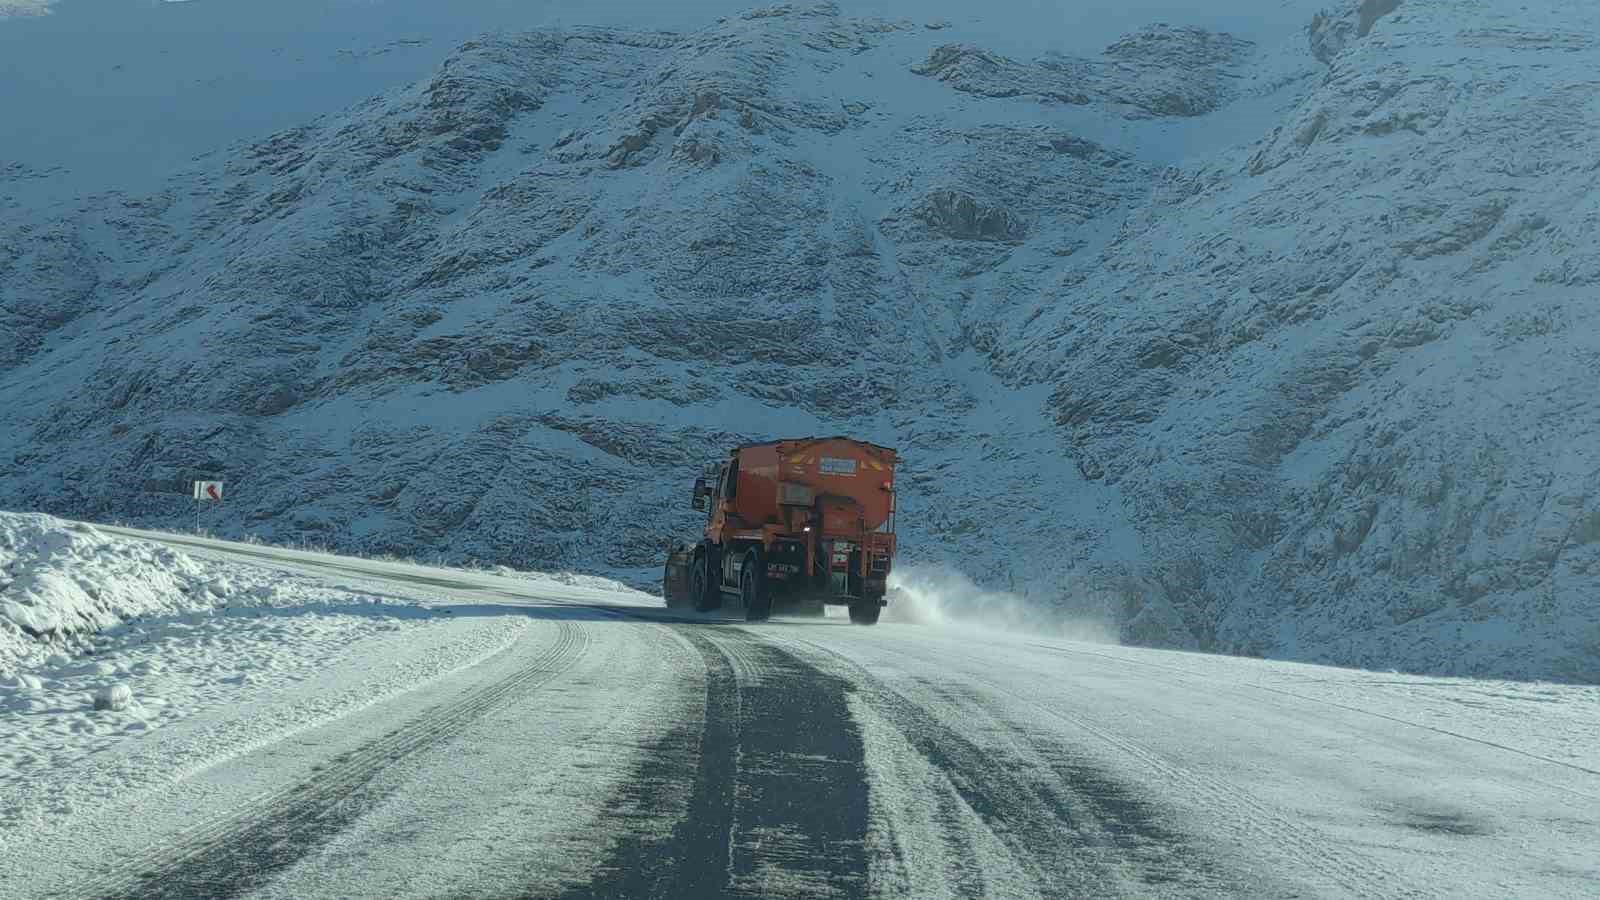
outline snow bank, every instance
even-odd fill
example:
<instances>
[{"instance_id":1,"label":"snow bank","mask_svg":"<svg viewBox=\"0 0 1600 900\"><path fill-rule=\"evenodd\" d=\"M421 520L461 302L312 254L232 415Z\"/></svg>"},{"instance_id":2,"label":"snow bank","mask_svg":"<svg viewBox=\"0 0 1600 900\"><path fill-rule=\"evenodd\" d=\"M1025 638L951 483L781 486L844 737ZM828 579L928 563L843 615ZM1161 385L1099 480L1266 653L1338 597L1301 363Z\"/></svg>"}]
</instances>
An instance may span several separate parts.
<instances>
[{"instance_id":1,"label":"snow bank","mask_svg":"<svg viewBox=\"0 0 1600 900\"><path fill-rule=\"evenodd\" d=\"M19 677L22 670L43 664L66 665L69 657L91 645L93 636L104 629L155 616L173 616L231 607L275 607L332 602L346 604L370 602L370 598L330 590L307 580L201 560L159 545L109 536L91 526L35 514L0 513L0 679Z\"/></svg>"},{"instance_id":2,"label":"snow bank","mask_svg":"<svg viewBox=\"0 0 1600 900\"><path fill-rule=\"evenodd\" d=\"M46 516L0 513L0 846L16 846L42 831L69 832L104 804L162 785L242 752L392 698L501 652L530 627L522 615L455 617L422 606L437 593L424 587L413 596L331 587L315 575L189 554Z\"/></svg>"},{"instance_id":3,"label":"snow bank","mask_svg":"<svg viewBox=\"0 0 1600 900\"><path fill-rule=\"evenodd\" d=\"M141 615L178 612L213 606L216 601L202 587L204 571L194 560L169 549L106 537L91 526L68 523L48 516L0 513L0 672L9 674L28 658L42 658L69 646L82 636Z\"/></svg>"},{"instance_id":4,"label":"snow bank","mask_svg":"<svg viewBox=\"0 0 1600 900\"><path fill-rule=\"evenodd\" d=\"M415 606L388 603L358 607L327 604L304 607L221 609L109 629L93 640L91 661L59 659L30 673L0 678L0 847L17 848L48 834L67 835L107 820L105 808L169 786L222 761L391 700L502 652L536 621L521 615L446 617Z\"/></svg>"}]
</instances>

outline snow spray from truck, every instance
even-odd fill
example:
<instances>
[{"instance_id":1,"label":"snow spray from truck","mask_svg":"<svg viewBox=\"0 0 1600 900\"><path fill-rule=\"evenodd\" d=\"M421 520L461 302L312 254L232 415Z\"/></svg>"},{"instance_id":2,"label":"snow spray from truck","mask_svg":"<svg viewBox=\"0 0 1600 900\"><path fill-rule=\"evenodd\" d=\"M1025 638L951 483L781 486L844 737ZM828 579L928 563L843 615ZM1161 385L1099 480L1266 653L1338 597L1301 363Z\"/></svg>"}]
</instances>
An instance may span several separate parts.
<instances>
[{"instance_id":1,"label":"snow spray from truck","mask_svg":"<svg viewBox=\"0 0 1600 900\"><path fill-rule=\"evenodd\" d=\"M1105 596L1105 587L1066 587L1059 596L1045 598L980 587L962 572L948 566L921 563L901 567L891 574L884 622L920 625L960 631L990 631L1019 633L1042 637L1110 644L1119 643L1117 629L1109 612L1090 612L1104 609L1118 598Z\"/></svg>"}]
</instances>

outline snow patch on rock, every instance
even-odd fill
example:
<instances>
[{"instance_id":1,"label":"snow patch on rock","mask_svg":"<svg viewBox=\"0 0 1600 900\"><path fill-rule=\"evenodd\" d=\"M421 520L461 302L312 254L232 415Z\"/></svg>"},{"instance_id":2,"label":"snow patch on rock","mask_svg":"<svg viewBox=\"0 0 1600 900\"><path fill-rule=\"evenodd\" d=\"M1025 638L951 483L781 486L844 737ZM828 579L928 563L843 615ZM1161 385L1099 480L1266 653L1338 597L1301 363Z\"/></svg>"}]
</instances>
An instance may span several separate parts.
<instances>
[{"instance_id":1,"label":"snow patch on rock","mask_svg":"<svg viewBox=\"0 0 1600 900\"><path fill-rule=\"evenodd\" d=\"M0 0L0 20L10 17L35 16L46 15L57 0Z\"/></svg>"}]
</instances>

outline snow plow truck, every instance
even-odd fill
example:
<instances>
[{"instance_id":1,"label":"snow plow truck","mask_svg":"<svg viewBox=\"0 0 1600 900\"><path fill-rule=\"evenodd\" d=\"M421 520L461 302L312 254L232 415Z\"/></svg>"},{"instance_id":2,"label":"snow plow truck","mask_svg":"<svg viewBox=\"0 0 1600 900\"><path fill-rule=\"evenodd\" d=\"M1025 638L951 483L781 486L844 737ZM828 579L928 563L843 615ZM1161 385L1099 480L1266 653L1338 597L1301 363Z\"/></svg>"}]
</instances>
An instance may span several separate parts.
<instances>
[{"instance_id":1,"label":"snow plow truck","mask_svg":"<svg viewBox=\"0 0 1600 900\"><path fill-rule=\"evenodd\" d=\"M718 609L729 599L741 603L747 620L766 620L775 606L804 615L822 615L825 605L847 605L852 622L875 625L886 602L886 584L896 549L894 471L898 458L895 450L843 437L814 437L745 445L734 449L726 460L710 465L694 484L692 506L707 516L701 541L676 545L669 554L663 577L663 592L668 608Z\"/></svg>"}]
</instances>

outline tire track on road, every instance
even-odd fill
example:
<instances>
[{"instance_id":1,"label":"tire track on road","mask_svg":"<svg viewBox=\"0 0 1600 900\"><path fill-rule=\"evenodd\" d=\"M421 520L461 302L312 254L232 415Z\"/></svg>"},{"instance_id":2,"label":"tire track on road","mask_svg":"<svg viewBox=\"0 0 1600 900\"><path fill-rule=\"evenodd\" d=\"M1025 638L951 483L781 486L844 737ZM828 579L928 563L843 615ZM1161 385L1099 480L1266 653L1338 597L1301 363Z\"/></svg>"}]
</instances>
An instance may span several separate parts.
<instances>
[{"instance_id":1,"label":"tire track on road","mask_svg":"<svg viewBox=\"0 0 1600 900\"><path fill-rule=\"evenodd\" d=\"M463 727L502 704L543 686L576 664L589 646L589 635L580 624L558 620L555 640L513 673L463 699L439 704L377 739L338 756L313 775L264 797L240 812L184 832L157 856L128 862L71 891L70 896L116 898L235 898L250 892L290 866L394 792L398 786L378 784L378 777L394 764L452 739Z\"/></svg>"},{"instance_id":2,"label":"tire track on road","mask_svg":"<svg viewBox=\"0 0 1600 900\"><path fill-rule=\"evenodd\" d=\"M1013 724L1001 721L994 740L981 744L952 728L916 700L888 686L862 666L823 645L800 637L788 641L825 671L847 673L874 714L890 724L912 748L947 778L962 803L1010 850L1042 896L1180 896L1225 894L1240 889L1223 867L1192 844L1186 836L1166 826L1160 810L1081 755ZM923 682L948 708L959 712L961 720L977 724L995 715L981 697L963 694L942 683ZM959 818L944 815L945 843L960 856L964 841L950 830L962 827ZM1038 761L1013 748L1020 746L1037 754Z\"/></svg>"},{"instance_id":3,"label":"tire track on road","mask_svg":"<svg viewBox=\"0 0 1600 900\"><path fill-rule=\"evenodd\" d=\"M1334 841L1220 779L1171 761L1133 741L1110 732L1082 716L1065 711L1018 691L1016 686L986 675L963 671L961 677L1039 711L1090 736L1144 768L1166 783L1175 797L1186 796L1200 800L1207 809L1234 811L1230 821L1234 830L1243 840L1278 849L1302 869L1318 873L1343 896L1379 898L1421 896L1417 889L1400 887L1406 880L1374 858L1340 849ZM1011 726L1051 762L1066 783L1082 777L1087 761L1057 742L1043 741L1022 726ZM823 645L798 639L818 652L836 658L842 665L859 668L858 664ZM981 669L993 660L960 652L954 654ZM877 645L873 648L920 658L906 649ZM984 696L973 693L971 703L980 707L992 706Z\"/></svg>"},{"instance_id":4,"label":"tire track on road","mask_svg":"<svg viewBox=\"0 0 1600 900\"><path fill-rule=\"evenodd\" d=\"M646 754L646 762L640 766L609 805L606 817L629 821L648 819L651 813L673 803L673 797L686 773L693 778L686 812L667 835L624 834L590 882L561 894L562 900L601 900L605 898L720 898L729 866L737 748L738 688L731 662L710 642L702 639L688 641L701 656L705 667L705 717L699 730L686 725L672 730Z\"/></svg>"},{"instance_id":5,"label":"tire track on road","mask_svg":"<svg viewBox=\"0 0 1600 900\"><path fill-rule=\"evenodd\" d=\"M1229 809L1238 813L1231 821L1244 836L1287 853L1297 863L1324 876L1345 896L1381 898L1418 895L1418 891L1396 887L1405 880L1371 856L1358 856L1340 850L1331 840L1222 780L1170 761L1139 744L1112 733L1080 717L1024 696L1011 687L987 678L971 676L990 689L1027 704L1100 740L1157 774L1174 787L1193 796L1199 796L1211 809Z\"/></svg>"},{"instance_id":6,"label":"tire track on road","mask_svg":"<svg viewBox=\"0 0 1600 900\"><path fill-rule=\"evenodd\" d=\"M621 898L866 897L867 792L861 736L851 720L846 695L853 686L742 630L701 625L669 626L701 654L706 670L706 715L698 727L679 728L661 743L610 807L609 815L625 833L594 879L561 895L562 899ZM678 805L687 794L687 810L667 833L652 834L637 812Z\"/></svg>"}]
</instances>

